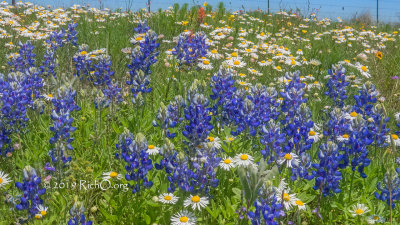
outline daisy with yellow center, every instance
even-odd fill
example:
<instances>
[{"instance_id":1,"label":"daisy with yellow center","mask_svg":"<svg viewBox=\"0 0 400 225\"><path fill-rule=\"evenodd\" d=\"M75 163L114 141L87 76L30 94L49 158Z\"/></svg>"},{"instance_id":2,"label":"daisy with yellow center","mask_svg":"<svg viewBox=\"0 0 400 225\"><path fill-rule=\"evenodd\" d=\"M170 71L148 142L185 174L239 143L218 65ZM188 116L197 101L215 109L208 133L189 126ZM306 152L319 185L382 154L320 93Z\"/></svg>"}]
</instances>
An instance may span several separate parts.
<instances>
[{"instance_id":1,"label":"daisy with yellow center","mask_svg":"<svg viewBox=\"0 0 400 225\"><path fill-rule=\"evenodd\" d=\"M345 118L352 121L353 120L357 118L358 114L357 112L353 111L349 113L347 113L345 114Z\"/></svg>"},{"instance_id":2,"label":"daisy with yellow center","mask_svg":"<svg viewBox=\"0 0 400 225\"><path fill-rule=\"evenodd\" d=\"M109 180L116 179L120 180L124 177L122 175L117 173L118 172L112 171L111 172L107 172L103 173L103 180Z\"/></svg>"},{"instance_id":3,"label":"daisy with yellow center","mask_svg":"<svg viewBox=\"0 0 400 225\"><path fill-rule=\"evenodd\" d=\"M150 155L155 155L159 154L159 148L154 145L148 145L148 148L146 152L147 153Z\"/></svg>"},{"instance_id":4,"label":"daisy with yellow center","mask_svg":"<svg viewBox=\"0 0 400 225\"><path fill-rule=\"evenodd\" d=\"M372 215L368 217L367 220L368 224L375 224L384 223L385 221L386 220L382 217L378 215Z\"/></svg>"},{"instance_id":5,"label":"daisy with yellow center","mask_svg":"<svg viewBox=\"0 0 400 225\"><path fill-rule=\"evenodd\" d=\"M396 134L390 134L392 135L387 135L386 138L386 142L390 144L393 140L393 144L396 146L400 146L400 139L398 135Z\"/></svg>"},{"instance_id":6,"label":"daisy with yellow center","mask_svg":"<svg viewBox=\"0 0 400 225\"><path fill-rule=\"evenodd\" d=\"M282 72L282 70L281 66L277 66L275 67L274 68L274 69L280 72Z\"/></svg>"},{"instance_id":7,"label":"daisy with yellow center","mask_svg":"<svg viewBox=\"0 0 400 225\"><path fill-rule=\"evenodd\" d=\"M189 207L189 206L194 210L200 210L205 207L209 204L209 201L207 197L202 197L198 195L190 195L186 200L185 198L184 205L185 207Z\"/></svg>"},{"instance_id":8,"label":"daisy with yellow center","mask_svg":"<svg viewBox=\"0 0 400 225\"><path fill-rule=\"evenodd\" d=\"M313 129L311 129L308 134L308 138L309 140L313 140L313 143L318 142L320 138L320 134Z\"/></svg>"},{"instance_id":9,"label":"daisy with yellow center","mask_svg":"<svg viewBox=\"0 0 400 225\"><path fill-rule=\"evenodd\" d=\"M235 165L235 166L240 167L244 167L255 166L255 164L253 162L253 157L247 154L240 153L234 157L233 161Z\"/></svg>"},{"instance_id":10,"label":"daisy with yellow center","mask_svg":"<svg viewBox=\"0 0 400 225\"><path fill-rule=\"evenodd\" d=\"M305 203L304 202L300 200L296 200L295 203L295 205L297 205L299 210L305 210L306 208Z\"/></svg>"},{"instance_id":11,"label":"daisy with yellow center","mask_svg":"<svg viewBox=\"0 0 400 225\"><path fill-rule=\"evenodd\" d=\"M160 202L164 204L175 204L179 199L180 198L176 196L172 193L164 193L160 195L159 194L159 198L158 196Z\"/></svg>"},{"instance_id":12,"label":"daisy with yellow center","mask_svg":"<svg viewBox=\"0 0 400 225\"><path fill-rule=\"evenodd\" d=\"M220 149L221 147L221 139L219 137L215 137L209 136L207 139L209 143L207 143L211 145L208 145L215 149Z\"/></svg>"},{"instance_id":13,"label":"daisy with yellow center","mask_svg":"<svg viewBox=\"0 0 400 225\"><path fill-rule=\"evenodd\" d=\"M360 216L361 216L370 211L364 204L360 204L358 203L352 207L353 208L349 210L353 217Z\"/></svg>"},{"instance_id":14,"label":"daisy with yellow center","mask_svg":"<svg viewBox=\"0 0 400 225\"><path fill-rule=\"evenodd\" d=\"M293 194L289 194L290 190L288 187L287 182L286 184L285 179L282 179L278 187L277 189L276 187L277 198L277 202L282 202L286 210L290 210L293 206L298 206L296 203L296 202L298 203L302 202L297 198L295 193ZM298 201L299 201L301 202L297 202Z\"/></svg>"},{"instance_id":15,"label":"daisy with yellow center","mask_svg":"<svg viewBox=\"0 0 400 225\"><path fill-rule=\"evenodd\" d=\"M344 134L340 136L336 136L338 137L336 139L340 142L344 142L349 140L349 134L345 134L347 133Z\"/></svg>"},{"instance_id":16,"label":"daisy with yellow center","mask_svg":"<svg viewBox=\"0 0 400 225\"><path fill-rule=\"evenodd\" d=\"M202 58L198 64L198 68L199 67L204 70L209 70L213 69L213 67L209 60L205 58Z\"/></svg>"},{"instance_id":17,"label":"daisy with yellow center","mask_svg":"<svg viewBox=\"0 0 400 225\"><path fill-rule=\"evenodd\" d=\"M178 213L171 217L171 225L195 225L197 219L193 213L185 210L179 212Z\"/></svg>"},{"instance_id":18,"label":"daisy with yellow center","mask_svg":"<svg viewBox=\"0 0 400 225\"><path fill-rule=\"evenodd\" d=\"M207 52L206 56L213 59L222 59L223 57L223 55L218 53L217 49L213 49L213 50Z\"/></svg>"},{"instance_id":19,"label":"daisy with yellow center","mask_svg":"<svg viewBox=\"0 0 400 225\"><path fill-rule=\"evenodd\" d=\"M11 181L11 179L9 179L8 174L7 174L2 171L0 171L0 188L1 188L10 183Z\"/></svg>"},{"instance_id":20,"label":"daisy with yellow center","mask_svg":"<svg viewBox=\"0 0 400 225\"><path fill-rule=\"evenodd\" d=\"M226 137L225 141L227 142L231 142L234 141L234 137L233 137L229 136L231 137Z\"/></svg>"},{"instance_id":21,"label":"daisy with yellow center","mask_svg":"<svg viewBox=\"0 0 400 225\"><path fill-rule=\"evenodd\" d=\"M260 76L263 74L258 71L252 68L248 68L249 73L253 75L257 75Z\"/></svg>"},{"instance_id":22,"label":"daisy with yellow center","mask_svg":"<svg viewBox=\"0 0 400 225\"><path fill-rule=\"evenodd\" d=\"M298 165L300 162L297 155L294 153L286 153L279 159L278 159L277 163L280 165L284 164L285 162L287 167L292 168L294 166Z\"/></svg>"},{"instance_id":23,"label":"daisy with yellow center","mask_svg":"<svg viewBox=\"0 0 400 225\"><path fill-rule=\"evenodd\" d=\"M47 215L47 213L48 207L44 207L43 205L39 205L35 208L37 209L37 213L35 214L35 218L38 219L43 219L41 218Z\"/></svg>"},{"instance_id":24,"label":"daisy with yellow center","mask_svg":"<svg viewBox=\"0 0 400 225\"><path fill-rule=\"evenodd\" d=\"M219 166L224 170L228 171L235 166L234 165L232 158L228 157L220 161Z\"/></svg>"},{"instance_id":25,"label":"daisy with yellow center","mask_svg":"<svg viewBox=\"0 0 400 225\"><path fill-rule=\"evenodd\" d=\"M241 57L234 57L236 58L231 58L226 61L226 63L230 66L237 68L241 68L247 65L246 64L246 63L239 58Z\"/></svg>"},{"instance_id":26,"label":"daisy with yellow center","mask_svg":"<svg viewBox=\"0 0 400 225\"><path fill-rule=\"evenodd\" d=\"M44 97L45 99L49 101L50 101L54 98L52 94L50 93L46 95L44 95Z\"/></svg>"}]
</instances>

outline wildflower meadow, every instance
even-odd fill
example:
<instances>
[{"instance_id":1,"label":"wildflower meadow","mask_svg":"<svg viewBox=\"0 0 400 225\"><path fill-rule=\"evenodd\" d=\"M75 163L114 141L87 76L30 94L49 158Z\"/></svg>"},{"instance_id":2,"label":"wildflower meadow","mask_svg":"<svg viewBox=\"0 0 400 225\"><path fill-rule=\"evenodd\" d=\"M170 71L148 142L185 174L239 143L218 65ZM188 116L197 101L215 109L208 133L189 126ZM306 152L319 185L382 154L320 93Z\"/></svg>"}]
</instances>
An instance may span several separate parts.
<instances>
[{"instance_id":1,"label":"wildflower meadow","mask_svg":"<svg viewBox=\"0 0 400 225\"><path fill-rule=\"evenodd\" d=\"M173 5L167 9L129 11L92 8L78 5L67 8L44 7L28 2L9 3L2 1L0 8L0 224L137 225L227 225L400 224L400 74L399 26L395 24L374 24L353 20L322 18L317 12L302 14L297 11L235 11L226 9L223 3L211 6L206 2L191 7L187 4Z\"/></svg>"}]
</instances>

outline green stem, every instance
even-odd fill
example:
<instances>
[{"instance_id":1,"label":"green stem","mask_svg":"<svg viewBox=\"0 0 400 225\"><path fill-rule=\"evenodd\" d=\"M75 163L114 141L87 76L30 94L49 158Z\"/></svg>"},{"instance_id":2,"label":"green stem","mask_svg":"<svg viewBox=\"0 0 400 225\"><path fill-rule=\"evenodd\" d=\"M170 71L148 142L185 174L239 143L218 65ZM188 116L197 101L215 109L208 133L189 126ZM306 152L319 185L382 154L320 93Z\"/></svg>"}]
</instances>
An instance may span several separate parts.
<instances>
[{"instance_id":1,"label":"green stem","mask_svg":"<svg viewBox=\"0 0 400 225\"><path fill-rule=\"evenodd\" d=\"M352 191L353 183L355 172L355 170L353 170L352 174L350 187L349 194L349 203L351 203Z\"/></svg>"}]
</instances>

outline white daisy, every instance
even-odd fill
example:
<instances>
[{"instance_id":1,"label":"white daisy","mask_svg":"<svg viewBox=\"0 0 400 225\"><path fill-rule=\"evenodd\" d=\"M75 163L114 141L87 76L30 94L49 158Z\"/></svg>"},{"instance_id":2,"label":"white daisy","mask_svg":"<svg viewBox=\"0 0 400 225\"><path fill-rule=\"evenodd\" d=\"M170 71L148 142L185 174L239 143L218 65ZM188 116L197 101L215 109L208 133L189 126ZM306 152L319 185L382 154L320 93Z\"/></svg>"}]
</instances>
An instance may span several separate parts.
<instances>
[{"instance_id":1,"label":"white daisy","mask_svg":"<svg viewBox=\"0 0 400 225\"><path fill-rule=\"evenodd\" d=\"M44 95L44 97L47 101L51 101L54 97L53 96L50 92L49 94Z\"/></svg>"},{"instance_id":2,"label":"white daisy","mask_svg":"<svg viewBox=\"0 0 400 225\"><path fill-rule=\"evenodd\" d=\"M159 198L158 196L160 202L164 204L175 204L179 199L180 198L176 196L172 193L164 193L160 195L159 194Z\"/></svg>"},{"instance_id":3,"label":"white daisy","mask_svg":"<svg viewBox=\"0 0 400 225\"><path fill-rule=\"evenodd\" d=\"M296 194L290 194L289 195L288 190L283 190L282 192L278 192L277 195L277 202L283 202L283 204L286 210L290 210L292 206L296 206L296 201L299 200L296 196Z\"/></svg>"},{"instance_id":4,"label":"white daisy","mask_svg":"<svg viewBox=\"0 0 400 225\"><path fill-rule=\"evenodd\" d=\"M213 67L209 60L207 59L200 59L200 62L198 63L198 67L200 67L200 68L205 70L209 70L213 69Z\"/></svg>"},{"instance_id":5,"label":"white daisy","mask_svg":"<svg viewBox=\"0 0 400 225\"><path fill-rule=\"evenodd\" d=\"M190 195L184 202L184 206L186 207L191 206L193 210L200 210L205 207L209 204L209 201L207 197L201 197L197 195Z\"/></svg>"},{"instance_id":6,"label":"white daisy","mask_svg":"<svg viewBox=\"0 0 400 225\"><path fill-rule=\"evenodd\" d=\"M233 160L229 157L226 158L220 161L219 166L223 169L228 171L229 170L234 167L234 165Z\"/></svg>"},{"instance_id":7,"label":"white daisy","mask_svg":"<svg viewBox=\"0 0 400 225\"><path fill-rule=\"evenodd\" d=\"M242 86L248 86L251 84L244 81L238 80L237 80L237 83Z\"/></svg>"},{"instance_id":8,"label":"white daisy","mask_svg":"<svg viewBox=\"0 0 400 225\"><path fill-rule=\"evenodd\" d=\"M349 135L348 134L344 134L340 136L337 136L336 139L340 142L344 142L349 140Z\"/></svg>"},{"instance_id":9,"label":"white daisy","mask_svg":"<svg viewBox=\"0 0 400 225\"><path fill-rule=\"evenodd\" d=\"M264 40L269 37L267 36L269 35L267 35L263 32L262 32L256 36L258 38L256 39Z\"/></svg>"},{"instance_id":10,"label":"white daisy","mask_svg":"<svg viewBox=\"0 0 400 225\"><path fill-rule=\"evenodd\" d=\"M218 53L217 49L213 49L213 50L207 52L206 56L213 59L222 59L223 57L223 55Z\"/></svg>"},{"instance_id":11,"label":"white daisy","mask_svg":"<svg viewBox=\"0 0 400 225\"><path fill-rule=\"evenodd\" d=\"M352 121L357 118L358 113L354 111L350 113L346 113L345 116L345 118Z\"/></svg>"},{"instance_id":12,"label":"white daisy","mask_svg":"<svg viewBox=\"0 0 400 225\"><path fill-rule=\"evenodd\" d=\"M47 213L48 207L44 207L43 205L39 205L35 208L39 211L37 212L39 213L35 214L35 218L37 219L41 219L43 217L47 215Z\"/></svg>"},{"instance_id":13,"label":"white daisy","mask_svg":"<svg viewBox=\"0 0 400 225\"><path fill-rule=\"evenodd\" d=\"M197 219L193 213L185 210L179 212L178 213L171 217L171 225L195 225Z\"/></svg>"},{"instance_id":14,"label":"white daisy","mask_svg":"<svg viewBox=\"0 0 400 225\"><path fill-rule=\"evenodd\" d=\"M367 78L369 78L372 76L369 73L369 71L368 66L365 66L361 64L358 61L355 65L357 69L358 69L361 74L362 75Z\"/></svg>"},{"instance_id":15,"label":"white daisy","mask_svg":"<svg viewBox=\"0 0 400 225\"><path fill-rule=\"evenodd\" d=\"M229 143L233 141L234 141L235 138L231 136L229 136L225 138L225 141Z\"/></svg>"},{"instance_id":16,"label":"white daisy","mask_svg":"<svg viewBox=\"0 0 400 225\"><path fill-rule=\"evenodd\" d=\"M8 174L7 174L2 171L0 171L0 188L6 185L11 182L11 179L9 179Z\"/></svg>"},{"instance_id":17,"label":"white daisy","mask_svg":"<svg viewBox=\"0 0 400 225\"><path fill-rule=\"evenodd\" d=\"M132 37L130 41L132 44L141 43L145 41L145 35L144 33L142 34L136 34L133 38Z\"/></svg>"},{"instance_id":18,"label":"white daisy","mask_svg":"<svg viewBox=\"0 0 400 225\"><path fill-rule=\"evenodd\" d=\"M148 153L150 155L157 155L159 153L159 149L161 149L153 145L148 145L148 150L145 152Z\"/></svg>"},{"instance_id":19,"label":"white daisy","mask_svg":"<svg viewBox=\"0 0 400 225\"><path fill-rule=\"evenodd\" d=\"M236 166L240 167L241 166L246 167L251 166L255 166L253 162L253 157L247 154L241 154L243 153L236 155L233 160L235 165Z\"/></svg>"},{"instance_id":20,"label":"white daisy","mask_svg":"<svg viewBox=\"0 0 400 225\"><path fill-rule=\"evenodd\" d=\"M262 74L262 73L252 68L248 68L249 73L255 75L261 76Z\"/></svg>"},{"instance_id":21,"label":"white daisy","mask_svg":"<svg viewBox=\"0 0 400 225\"><path fill-rule=\"evenodd\" d=\"M395 145L396 146L400 146L400 141L399 136L395 134L390 134L392 135L388 135L384 136L386 137L386 142L391 143L392 139Z\"/></svg>"},{"instance_id":22,"label":"white daisy","mask_svg":"<svg viewBox=\"0 0 400 225\"><path fill-rule=\"evenodd\" d=\"M107 172L103 173L103 180L108 180L113 179L117 178L116 179L120 180L124 177L122 175L117 173L118 172L112 171L111 172Z\"/></svg>"},{"instance_id":23,"label":"white daisy","mask_svg":"<svg viewBox=\"0 0 400 225\"><path fill-rule=\"evenodd\" d=\"M355 205L353 205L352 209L349 210L351 213L353 217L358 216L364 215L366 213L370 211L364 204L360 204L358 203Z\"/></svg>"},{"instance_id":24,"label":"white daisy","mask_svg":"<svg viewBox=\"0 0 400 225\"><path fill-rule=\"evenodd\" d=\"M312 139L314 142L314 143L319 141L320 137L320 134L314 130L312 129L311 129L308 134L308 139Z\"/></svg>"},{"instance_id":25,"label":"white daisy","mask_svg":"<svg viewBox=\"0 0 400 225\"><path fill-rule=\"evenodd\" d=\"M213 148L218 149L222 148L221 147L221 142L220 138L216 137L215 138L210 136L207 138L210 143L212 143L213 147Z\"/></svg>"},{"instance_id":26,"label":"white daisy","mask_svg":"<svg viewBox=\"0 0 400 225\"><path fill-rule=\"evenodd\" d=\"M305 203L302 201L298 199L298 200L295 201L295 205L297 205L299 210L305 210L306 208Z\"/></svg>"},{"instance_id":27,"label":"white daisy","mask_svg":"<svg viewBox=\"0 0 400 225\"><path fill-rule=\"evenodd\" d=\"M295 165L298 165L300 161L298 160L298 156L294 153L287 153L276 162L280 165L281 165L286 162L287 166L287 167L291 168Z\"/></svg>"},{"instance_id":28,"label":"white daisy","mask_svg":"<svg viewBox=\"0 0 400 225\"><path fill-rule=\"evenodd\" d=\"M386 220L378 215L372 215L368 217L367 220L368 224L384 223L385 221Z\"/></svg>"},{"instance_id":29,"label":"white daisy","mask_svg":"<svg viewBox=\"0 0 400 225\"><path fill-rule=\"evenodd\" d=\"M238 58L233 58L231 59L226 61L228 64L229 65L233 67L237 67L240 68L246 66L246 63L242 61Z\"/></svg>"},{"instance_id":30,"label":"white daisy","mask_svg":"<svg viewBox=\"0 0 400 225\"><path fill-rule=\"evenodd\" d=\"M218 33L214 36L212 37L216 40L220 40L225 38L226 36L224 33L220 32Z\"/></svg>"}]
</instances>

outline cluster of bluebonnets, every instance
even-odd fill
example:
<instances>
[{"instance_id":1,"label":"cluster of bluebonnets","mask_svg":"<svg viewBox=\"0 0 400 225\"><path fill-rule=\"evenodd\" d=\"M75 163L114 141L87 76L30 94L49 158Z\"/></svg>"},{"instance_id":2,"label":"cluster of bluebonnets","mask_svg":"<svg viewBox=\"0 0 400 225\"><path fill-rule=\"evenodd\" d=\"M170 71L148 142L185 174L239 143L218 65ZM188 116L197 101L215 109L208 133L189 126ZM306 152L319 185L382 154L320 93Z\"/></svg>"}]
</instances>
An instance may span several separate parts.
<instances>
[{"instance_id":1,"label":"cluster of bluebonnets","mask_svg":"<svg viewBox=\"0 0 400 225\"><path fill-rule=\"evenodd\" d=\"M285 83L280 89L259 84L244 87L236 85L231 67L224 63L218 72L211 77L211 83L196 80L187 88L185 97L177 96L167 105L161 104L152 124L161 130L164 143L155 154L161 157L160 161L153 160L149 152L150 146L144 135L140 133L134 135L127 129L121 134L115 158L125 165L125 179L134 194L154 185L148 173L153 170L165 172L169 183L168 192L172 193L178 190L195 196L212 196L212 190L218 187L220 181L217 175L217 169L223 162L227 168L238 167L245 198L238 213L241 220L245 218L255 224L278 224L278 219L284 215L287 188L274 187L271 183L262 182L254 191L245 184L255 182L253 176L275 166L289 174L292 181L301 179L314 180L313 188L326 197L341 192L342 171L348 167L363 178L368 177L364 169L370 165L370 149L399 145L397 133L390 134L388 126L389 118L377 98L378 93L372 83L366 82L355 96L351 96L356 101L354 105L346 105L348 84L343 66L334 66L329 70L326 95L332 100L332 106L325 109L322 123L315 123L305 93L305 85L298 72L285 74ZM49 152L52 167L58 174L62 174L73 158L73 134L75 130L73 114L80 110L76 100L77 95L72 82L63 82L55 96L47 96L43 91L43 79L49 76L57 78L62 75L56 73L58 51L66 45L78 46L76 24L69 24L68 29L52 33L46 43L46 51L41 65L36 65L33 45L28 42L19 44L19 53L10 56L11 71L6 75L0 75L1 110L0 153L3 158L15 149L11 134L23 131L28 121L27 110L33 110L43 114L42 99L49 99L53 106L50 117L53 123L49 129L53 134L49 141L52 147ZM96 108L102 109L122 102L122 87L118 85L111 68L112 60L105 49L90 51L90 46L81 44L73 58L76 81L95 87L98 95L94 103ZM133 47L130 54L129 78L126 82L133 96L133 103L151 91L150 82L151 67L157 61L158 51L157 34L142 22L134 31L134 36L131 40ZM27 211L27 220L34 218L40 219L47 214L47 208L41 197L46 191L35 169L28 165L23 171L23 180L15 184L22 194L15 202L16 209ZM232 137L254 136L260 138L262 160L257 164L250 155L241 154L233 159L225 158L218 139L210 134L219 133L224 129L229 129ZM207 54L206 37L204 33L181 33L173 52L179 68L195 68L199 59ZM399 168L390 171L378 185L375 196L393 208L400 197ZM67 224L92 224L84 217L85 208L77 202L70 211L71 218ZM316 159L312 159L309 149L323 137ZM182 146L183 151L176 151L173 141L179 133L183 135ZM304 203L298 202L299 208ZM246 194L252 191L256 194Z\"/></svg>"}]
</instances>

